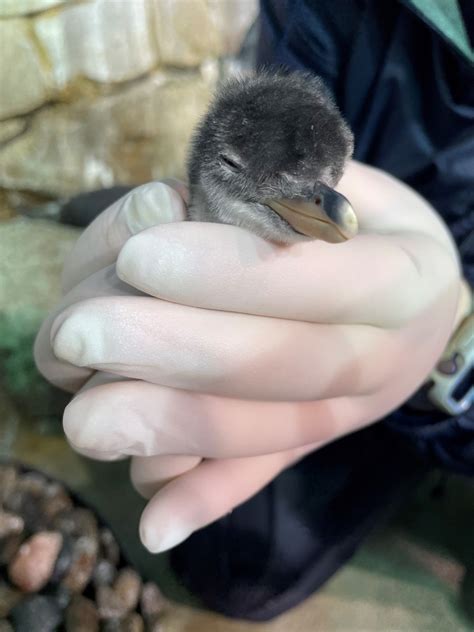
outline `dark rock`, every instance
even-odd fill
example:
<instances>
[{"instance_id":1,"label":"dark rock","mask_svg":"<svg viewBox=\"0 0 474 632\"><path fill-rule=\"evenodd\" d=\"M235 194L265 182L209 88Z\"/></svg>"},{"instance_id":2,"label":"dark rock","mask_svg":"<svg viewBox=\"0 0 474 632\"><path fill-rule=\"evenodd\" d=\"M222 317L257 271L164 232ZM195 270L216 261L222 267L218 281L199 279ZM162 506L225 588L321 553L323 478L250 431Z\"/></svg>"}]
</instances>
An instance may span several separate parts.
<instances>
[{"instance_id":1,"label":"dark rock","mask_svg":"<svg viewBox=\"0 0 474 632\"><path fill-rule=\"evenodd\" d=\"M62 623L62 615L59 606L52 597L40 595L36 595L27 598L18 603L12 611L11 618L16 632L53 632Z\"/></svg>"},{"instance_id":2,"label":"dark rock","mask_svg":"<svg viewBox=\"0 0 474 632\"><path fill-rule=\"evenodd\" d=\"M74 517L74 510L64 510L55 515L52 521L52 528L56 529L61 532L64 536L77 537L76 527L76 523Z\"/></svg>"},{"instance_id":3,"label":"dark rock","mask_svg":"<svg viewBox=\"0 0 474 632\"><path fill-rule=\"evenodd\" d=\"M62 610L66 609L70 602L72 597L72 594L70 590L60 584L56 586L50 588L49 594L53 597L61 609Z\"/></svg>"},{"instance_id":4,"label":"dark rock","mask_svg":"<svg viewBox=\"0 0 474 632\"><path fill-rule=\"evenodd\" d=\"M43 588L48 582L51 576L60 550L62 545L62 535L58 532L39 532L32 536L22 544L15 556L11 561L9 565L8 572L10 580L24 592L37 592Z\"/></svg>"},{"instance_id":5,"label":"dark rock","mask_svg":"<svg viewBox=\"0 0 474 632\"><path fill-rule=\"evenodd\" d=\"M100 585L111 585L115 579L117 575L117 571L115 566L109 561L105 559L100 559L97 563L93 573L93 581L96 587Z\"/></svg>"},{"instance_id":6,"label":"dark rock","mask_svg":"<svg viewBox=\"0 0 474 632\"><path fill-rule=\"evenodd\" d=\"M21 516L28 531L32 533L46 529L47 525L47 521L42 509L42 502L47 482L44 476L34 473L27 473L18 478L14 488L4 503L4 509Z\"/></svg>"},{"instance_id":7,"label":"dark rock","mask_svg":"<svg viewBox=\"0 0 474 632\"><path fill-rule=\"evenodd\" d=\"M114 566L118 565L120 558L120 550L117 542L115 538L110 530L105 528L101 530L100 535L101 553L104 558L111 562Z\"/></svg>"},{"instance_id":8,"label":"dark rock","mask_svg":"<svg viewBox=\"0 0 474 632\"><path fill-rule=\"evenodd\" d=\"M11 611L21 598L22 598L22 594L18 591L9 586L7 583L0 579L0 618L7 617Z\"/></svg>"},{"instance_id":9,"label":"dark rock","mask_svg":"<svg viewBox=\"0 0 474 632\"><path fill-rule=\"evenodd\" d=\"M119 572L113 587L114 591L124 606L125 609L128 613L136 608L140 595L142 584L140 577L137 572L130 568L125 568Z\"/></svg>"},{"instance_id":10,"label":"dark rock","mask_svg":"<svg viewBox=\"0 0 474 632\"><path fill-rule=\"evenodd\" d=\"M74 550L74 540L69 536L65 535L63 538L63 543L55 564L50 580L53 583L57 583L62 580L70 568L72 563Z\"/></svg>"},{"instance_id":11,"label":"dark rock","mask_svg":"<svg viewBox=\"0 0 474 632\"><path fill-rule=\"evenodd\" d=\"M73 505L72 501L65 489L60 483L52 482L46 486L42 506L43 512L49 522L50 521L61 512L67 511L72 509Z\"/></svg>"},{"instance_id":12,"label":"dark rock","mask_svg":"<svg viewBox=\"0 0 474 632\"><path fill-rule=\"evenodd\" d=\"M20 547L23 540L23 534L9 536L0 540L0 567L8 565L14 557Z\"/></svg>"},{"instance_id":13,"label":"dark rock","mask_svg":"<svg viewBox=\"0 0 474 632\"><path fill-rule=\"evenodd\" d=\"M69 570L63 579L61 583L73 593L81 593L90 581L96 562L97 557L98 541L87 536L81 536L74 544L71 564Z\"/></svg>"},{"instance_id":14,"label":"dark rock","mask_svg":"<svg viewBox=\"0 0 474 632\"><path fill-rule=\"evenodd\" d=\"M71 601L66 611L65 622L65 628L66 632L98 632L99 628L99 618L96 606L91 600L79 595L75 595Z\"/></svg>"},{"instance_id":15,"label":"dark rock","mask_svg":"<svg viewBox=\"0 0 474 632\"><path fill-rule=\"evenodd\" d=\"M9 497L7 502L5 502L5 509L22 517L26 528L29 532L33 532L44 530L47 526L46 518L43 513L41 505L42 501L41 496L35 492L16 488Z\"/></svg>"}]
</instances>

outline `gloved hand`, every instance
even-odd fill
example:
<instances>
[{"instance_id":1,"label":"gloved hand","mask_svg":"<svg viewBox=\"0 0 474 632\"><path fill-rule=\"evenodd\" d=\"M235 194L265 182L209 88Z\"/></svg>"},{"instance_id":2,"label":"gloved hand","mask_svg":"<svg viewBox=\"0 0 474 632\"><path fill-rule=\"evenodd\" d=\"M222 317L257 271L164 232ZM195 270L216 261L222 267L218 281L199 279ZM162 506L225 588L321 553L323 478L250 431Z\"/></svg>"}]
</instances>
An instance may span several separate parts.
<instances>
[{"instance_id":1,"label":"gloved hand","mask_svg":"<svg viewBox=\"0 0 474 632\"><path fill-rule=\"evenodd\" d=\"M154 183L140 187L105 211L84 231L66 263L63 280L64 299L44 323L36 341L35 356L40 371L55 385L77 393L64 413L64 428L70 443L80 452L102 460L132 455L131 477L137 489L151 499L143 514L140 527L142 541L153 553L168 549L246 500L295 460L322 445L384 417L420 386L443 350L455 324L460 288L460 273L455 246L435 211L408 187L379 170L351 162L338 188L352 203L360 220L361 234L347 243L336 245L315 241L280 248L234 226L184 222L186 191L183 185Z\"/></svg>"}]
</instances>

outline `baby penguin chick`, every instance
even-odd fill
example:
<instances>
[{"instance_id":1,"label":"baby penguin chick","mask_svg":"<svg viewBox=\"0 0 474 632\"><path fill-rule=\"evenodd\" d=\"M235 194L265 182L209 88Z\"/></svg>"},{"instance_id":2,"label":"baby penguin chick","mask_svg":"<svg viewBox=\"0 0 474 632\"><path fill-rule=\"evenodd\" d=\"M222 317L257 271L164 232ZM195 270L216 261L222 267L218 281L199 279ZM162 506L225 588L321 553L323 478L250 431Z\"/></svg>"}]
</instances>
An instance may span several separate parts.
<instances>
[{"instance_id":1,"label":"baby penguin chick","mask_svg":"<svg viewBox=\"0 0 474 632\"><path fill-rule=\"evenodd\" d=\"M271 74L265 73L246 78L232 79L223 85L197 129L191 144L188 166L190 193L189 220L234 224L250 230L264 238L283 244L317 238L332 242L346 241L357 233L357 219L349 202L333 189L342 176L345 165L353 151L353 136L321 80L311 74L298 72Z\"/></svg>"}]
</instances>

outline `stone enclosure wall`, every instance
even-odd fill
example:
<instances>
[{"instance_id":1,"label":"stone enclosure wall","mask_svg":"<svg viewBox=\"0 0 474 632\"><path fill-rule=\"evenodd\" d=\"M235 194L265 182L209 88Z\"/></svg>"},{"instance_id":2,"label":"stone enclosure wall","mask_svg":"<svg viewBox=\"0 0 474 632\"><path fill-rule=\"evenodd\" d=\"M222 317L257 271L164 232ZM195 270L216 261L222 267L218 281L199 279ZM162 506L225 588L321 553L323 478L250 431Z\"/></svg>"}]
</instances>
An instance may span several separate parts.
<instances>
[{"instance_id":1,"label":"stone enclosure wall","mask_svg":"<svg viewBox=\"0 0 474 632\"><path fill-rule=\"evenodd\" d=\"M183 177L187 144L192 130L205 108L222 68L220 61L235 54L258 12L258 0L0 0L0 202L3 206L0 216L8 216L8 208L46 198L64 197L77 192L119 183L138 183L171 175Z\"/></svg>"}]
</instances>

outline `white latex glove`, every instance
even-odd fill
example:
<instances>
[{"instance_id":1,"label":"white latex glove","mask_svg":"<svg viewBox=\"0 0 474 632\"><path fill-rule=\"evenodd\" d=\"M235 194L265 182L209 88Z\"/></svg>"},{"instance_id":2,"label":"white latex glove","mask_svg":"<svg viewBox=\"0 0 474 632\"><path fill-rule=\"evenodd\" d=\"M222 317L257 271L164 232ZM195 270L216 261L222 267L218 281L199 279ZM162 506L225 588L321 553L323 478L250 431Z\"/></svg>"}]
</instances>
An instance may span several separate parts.
<instances>
[{"instance_id":1,"label":"white latex glove","mask_svg":"<svg viewBox=\"0 0 474 632\"><path fill-rule=\"evenodd\" d=\"M64 299L43 325L34 348L38 368L53 384L79 393L65 410L64 429L73 447L99 460L133 456L131 474L136 488L150 499L140 524L142 541L152 552L162 551L181 542L195 530L223 516L259 490L287 466L315 448L376 421L401 404L423 382L443 350L455 323L460 290L460 275L457 254L449 234L434 210L410 189L381 171L352 162L338 188L352 203L360 220L361 234L347 243L335 245L314 241L281 248L234 226L184 222L186 191L182 185L155 183L140 187L105 211L85 230L64 267Z\"/></svg>"}]
</instances>

